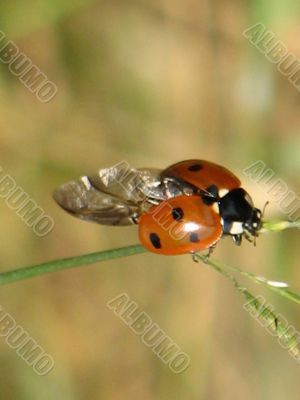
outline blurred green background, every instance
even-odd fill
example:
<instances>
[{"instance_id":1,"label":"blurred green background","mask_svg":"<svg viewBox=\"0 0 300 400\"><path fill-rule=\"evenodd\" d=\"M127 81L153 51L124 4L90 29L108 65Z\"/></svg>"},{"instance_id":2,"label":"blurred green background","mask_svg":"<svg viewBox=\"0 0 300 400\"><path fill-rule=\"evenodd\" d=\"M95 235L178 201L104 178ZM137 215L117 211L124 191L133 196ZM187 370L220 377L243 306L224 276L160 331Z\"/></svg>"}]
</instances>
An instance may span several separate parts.
<instances>
[{"instance_id":1,"label":"blurred green background","mask_svg":"<svg viewBox=\"0 0 300 400\"><path fill-rule=\"evenodd\" d=\"M125 1L16 0L0 3L0 28L58 87L58 94L52 101L43 104L9 72L6 64L0 64L0 126L1 132L0 165L55 221L54 231L40 239L1 199L0 203L1 271L70 256L137 243L137 227L106 227L80 221L64 213L52 200L51 192L63 182L125 160L135 167L165 167L177 161L192 158L203 158L225 165L240 177L258 207L262 208L268 198L258 186L242 174L243 169L260 158L299 195L300 95L288 80L241 33L259 21L275 32L293 54L300 57L299 1L205 1L155 0ZM299 365L242 307L244 300L227 281L205 265L193 263L190 256L165 257L145 254L53 274L1 287L0 304L55 360L55 367L47 376L39 376L0 338L0 377L1 399L127 400L182 399L299 399ZM214 254L216 258L271 279L288 281L299 291L299 231L293 230L260 236L255 249L249 242L238 248L228 239L221 241ZM172 373L132 331L106 307L106 302L124 291L191 357L191 366L179 376ZM262 294L296 329L300 329L299 307L257 286L249 285L254 294ZM271 201L265 217L287 219Z\"/></svg>"}]
</instances>

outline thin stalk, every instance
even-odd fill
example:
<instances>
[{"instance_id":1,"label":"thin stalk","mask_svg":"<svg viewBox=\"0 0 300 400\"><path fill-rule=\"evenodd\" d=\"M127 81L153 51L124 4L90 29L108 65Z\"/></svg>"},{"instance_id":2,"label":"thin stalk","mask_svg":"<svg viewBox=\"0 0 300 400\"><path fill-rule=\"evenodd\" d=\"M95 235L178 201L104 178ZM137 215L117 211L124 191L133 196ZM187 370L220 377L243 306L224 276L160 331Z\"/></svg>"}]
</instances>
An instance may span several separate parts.
<instances>
[{"instance_id":1,"label":"thin stalk","mask_svg":"<svg viewBox=\"0 0 300 400\"><path fill-rule=\"evenodd\" d=\"M131 246L108 250L63 259L55 260L40 264L12 270L0 273L0 285L5 285L5 284L49 273L99 262L147 252L141 245L133 245ZM286 297L296 302L300 303L300 296L285 289L272 287L265 278L257 277L250 273L242 271L236 267L227 266L224 264L210 258L208 263L215 268L217 266L223 270L227 267L253 280L257 283L267 284L269 288ZM300 228L300 222L278 221L272 221L270 222L265 222L261 233L268 231L279 231L291 228ZM199 259L204 260L205 256L199 254Z\"/></svg>"},{"instance_id":2,"label":"thin stalk","mask_svg":"<svg viewBox=\"0 0 300 400\"><path fill-rule=\"evenodd\" d=\"M109 250L87 254L73 257L50 261L45 263L35 265L16 269L0 273L0 285L4 285L13 282L30 278L48 273L55 272L81 266L109 260L133 255L142 253L147 251L140 245L134 245L130 246Z\"/></svg>"}]
</instances>

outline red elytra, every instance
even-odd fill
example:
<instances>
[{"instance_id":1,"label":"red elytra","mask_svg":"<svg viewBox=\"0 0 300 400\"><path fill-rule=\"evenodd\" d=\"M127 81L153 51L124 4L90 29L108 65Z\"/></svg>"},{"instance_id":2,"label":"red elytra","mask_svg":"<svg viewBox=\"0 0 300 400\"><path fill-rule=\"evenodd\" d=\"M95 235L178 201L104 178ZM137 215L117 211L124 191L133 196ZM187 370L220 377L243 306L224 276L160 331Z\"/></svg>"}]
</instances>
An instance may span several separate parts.
<instances>
[{"instance_id":1,"label":"red elytra","mask_svg":"<svg viewBox=\"0 0 300 400\"><path fill-rule=\"evenodd\" d=\"M205 190L214 184L219 190L226 189L229 191L241 186L241 181L232 173L227 169L214 163L204 160L191 159L191 160L181 161L166 168L160 175L161 179L168 178L176 178L186 182L200 189Z\"/></svg>"},{"instance_id":2,"label":"red elytra","mask_svg":"<svg viewBox=\"0 0 300 400\"><path fill-rule=\"evenodd\" d=\"M222 235L222 228L220 216L213 206L205 204L200 196L178 196L162 202L158 205L153 206L146 212L141 215L139 219L139 237L141 242L145 248L152 252L165 255L174 255L188 253L192 253L210 248L219 240Z\"/></svg>"},{"instance_id":3,"label":"red elytra","mask_svg":"<svg viewBox=\"0 0 300 400\"><path fill-rule=\"evenodd\" d=\"M192 159L179 162L170 166L163 170L157 170L126 168L122 164L107 168L101 169L91 176L84 176L76 180L67 182L59 187L55 192L54 197L56 201L64 210L81 219L105 225L123 226L139 223L139 233L142 244L150 251L162 254L179 254L198 251L211 248L223 234L231 237L235 244L240 245L243 238L253 242L259 234L262 224L263 213L258 209L254 207L251 197L241 186L240 180L226 168L205 160Z\"/></svg>"},{"instance_id":4,"label":"red elytra","mask_svg":"<svg viewBox=\"0 0 300 400\"><path fill-rule=\"evenodd\" d=\"M227 169L214 163L204 160L191 159L179 162L168 167L160 173L160 179L166 183L170 182L174 185L184 188L186 184L190 185L189 189L194 194L199 194L207 204L212 204L217 203L223 230L223 234L231 236L235 244L240 245L243 237L255 243L255 239L258 235L262 225L262 212L258 209L254 207L253 202L250 196L241 186L241 181Z\"/></svg>"}]
</instances>

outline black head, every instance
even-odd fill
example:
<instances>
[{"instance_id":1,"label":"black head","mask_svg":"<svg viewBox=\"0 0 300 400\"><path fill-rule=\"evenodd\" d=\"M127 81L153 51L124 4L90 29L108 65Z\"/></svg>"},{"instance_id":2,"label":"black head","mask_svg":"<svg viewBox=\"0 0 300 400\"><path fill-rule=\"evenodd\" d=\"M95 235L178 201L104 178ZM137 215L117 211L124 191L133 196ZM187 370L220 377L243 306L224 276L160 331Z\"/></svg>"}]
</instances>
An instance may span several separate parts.
<instances>
[{"instance_id":1,"label":"black head","mask_svg":"<svg viewBox=\"0 0 300 400\"><path fill-rule=\"evenodd\" d=\"M252 200L248 193L243 188L237 188L229 192L219 200L219 207L220 215L223 221L223 230L224 234L232 235L234 240L238 244L240 244L243 234L248 239L258 236L258 233L262 225L262 215L261 211L253 206Z\"/></svg>"}]
</instances>

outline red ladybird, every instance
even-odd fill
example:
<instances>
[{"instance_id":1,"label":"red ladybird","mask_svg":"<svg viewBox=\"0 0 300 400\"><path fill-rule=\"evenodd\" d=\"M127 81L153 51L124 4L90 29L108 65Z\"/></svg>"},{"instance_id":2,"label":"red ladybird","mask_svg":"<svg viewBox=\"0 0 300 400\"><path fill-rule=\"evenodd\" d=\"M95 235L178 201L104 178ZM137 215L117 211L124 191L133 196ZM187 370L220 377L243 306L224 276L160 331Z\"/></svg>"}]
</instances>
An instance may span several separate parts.
<instances>
[{"instance_id":1,"label":"red ladybird","mask_svg":"<svg viewBox=\"0 0 300 400\"><path fill-rule=\"evenodd\" d=\"M244 235L249 240L256 237L262 225L262 215L261 211L253 206L252 200L248 193L241 187L241 182L235 175L225 168L209 161L201 160L187 160L172 165L161 172L160 177L167 188L172 183L173 186L178 186L185 187L185 191L189 190L194 194L199 194L207 204L217 203L223 229L223 234L227 235L231 235L234 242L239 245Z\"/></svg>"},{"instance_id":2,"label":"red ladybird","mask_svg":"<svg viewBox=\"0 0 300 400\"><path fill-rule=\"evenodd\" d=\"M262 212L253 206L251 198L241 186L240 180L227 169L216 164L202 160L186 160L170 166L164 170L135 169L130 167L126 162L122 162L113 167L101 169L95 174L90 176L84 176L77 180L65 183L55 191L54 198L61 207L73 215L82 219L106 225L127 225L138 223L140 241L150 251L162 254L179 254L198 251L213 248L222 235L230 235L236 244L240 244L243 236L250 240L256 237L262 224L261 220Z\"/></svg>"},{"instance_id":3,"label":"red ladybird","mask_svg":"<svg viewBox=\"0 0 300 400\"><path fill-rule=\"evenodd\" d=\"M222 227L219 215L214 206L206 204L200 196L178 196L162 202L158 205L152 207L146 212L141 215L139 219L139 237L142 244L150 251L161 254L168 255L173 255L187 253L193 253L213 247L222 235Z\"/></svg>"}]
</instances>

